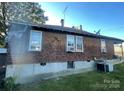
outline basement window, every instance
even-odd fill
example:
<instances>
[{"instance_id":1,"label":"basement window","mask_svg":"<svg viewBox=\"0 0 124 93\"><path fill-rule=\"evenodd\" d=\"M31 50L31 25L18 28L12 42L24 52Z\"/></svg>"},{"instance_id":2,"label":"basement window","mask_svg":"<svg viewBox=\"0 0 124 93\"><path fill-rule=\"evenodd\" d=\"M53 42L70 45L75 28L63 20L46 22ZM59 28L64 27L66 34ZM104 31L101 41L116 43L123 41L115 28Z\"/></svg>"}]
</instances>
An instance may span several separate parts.
<instances>
[{"instance_id":1,"label":"basement window","mask_svg":"<svg viewBox=\"0 0 124 93\"><path fill-rule=\"evenodd\" d=\"M101 39L101 51L102 53L106 53L107 51L106 47L106 43L104 39Z\"/></svg>"},{"instance_id":2,"label":"basement window","mask_svg":"<svg viewBox=\"0 0 124 93\"><path fill-rule=\"evenodd\" d=\"M75 68L74 63L74 61L68 61L67 64L67 68Z\"/></svg>"},{"instance_id":3,"label":"basement window","mask_svg":"<svg viewBox=\"0 0 124 93\"><path fill-rule=\"evenodd\" d=\"M29 47L29 51L41 51L41 47L42 43L41 45L42 41L41 43L42 39L42 32L34 30L31 30L30 32L30 36Z\"/></svg>"}]
</instances>

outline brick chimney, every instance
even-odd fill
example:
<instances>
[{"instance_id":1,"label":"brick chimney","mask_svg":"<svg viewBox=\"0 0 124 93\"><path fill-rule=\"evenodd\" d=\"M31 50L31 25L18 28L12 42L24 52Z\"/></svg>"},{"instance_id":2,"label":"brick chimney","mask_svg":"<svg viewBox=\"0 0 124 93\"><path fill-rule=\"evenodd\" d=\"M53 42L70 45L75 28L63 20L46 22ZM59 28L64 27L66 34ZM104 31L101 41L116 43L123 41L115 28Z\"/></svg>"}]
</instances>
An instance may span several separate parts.
<instances>
[{"instance_id":1,"label":"brick chimney","mask_svg":"<svg viewBox=\"0 0 124 93\"><path fill-rule=\"evenodd\" d=\"M73 29L76 27L72 26Z\"/></svg>"},{"instance_id":2,"label":"brick chimney","mask_svg":"<svg viewBox=\"0 0 124 93\"><path fill-rule=\"evenodd\" d=\"M61 26L64 27L64 19L61 19Z\"/></svg>"},{"instance_id":3,"label":"brick chimney","mask_svg":"<svg viewBox=\"0 0 124 93\"><path fill-rule=\"evenodd\" d=\"M80 25L80 30L82 30L82 25Z\"/></svg>"}]
</instances>

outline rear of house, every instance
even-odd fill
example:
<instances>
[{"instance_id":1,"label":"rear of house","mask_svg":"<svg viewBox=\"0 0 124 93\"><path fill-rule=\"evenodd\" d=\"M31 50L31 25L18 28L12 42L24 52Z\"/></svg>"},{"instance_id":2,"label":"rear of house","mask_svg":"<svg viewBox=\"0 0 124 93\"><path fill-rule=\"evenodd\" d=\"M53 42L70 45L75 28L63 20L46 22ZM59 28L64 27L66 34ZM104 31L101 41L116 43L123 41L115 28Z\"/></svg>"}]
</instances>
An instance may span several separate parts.
<instances>
[{"instance_id":1,"label":"rear of house","mask_svg":"<svg viewBox=\"0 0 124 93\"><path fill-rule=\"evenodd\" d=\"M18 23L12 23L9 29L8 40L8 64L7 71L6 75L7 77L12 76L17 76L20 78L28 77L34 75L42 74L55 73L61 72L63 73L60 73L64 75L63 71L73 70L67 74L78 73L84 71L84 69L91 70L95 69L94 68L94 60L103 58L107 60L113 59L114 55L115 55L114 50L114 44L120 44L124 41L123 40L115 38L98 35L87 32L82 30L60 26L44 25L37 25ZM22 82L23 78L21 81Z\"/></svg>"}]
</instances>

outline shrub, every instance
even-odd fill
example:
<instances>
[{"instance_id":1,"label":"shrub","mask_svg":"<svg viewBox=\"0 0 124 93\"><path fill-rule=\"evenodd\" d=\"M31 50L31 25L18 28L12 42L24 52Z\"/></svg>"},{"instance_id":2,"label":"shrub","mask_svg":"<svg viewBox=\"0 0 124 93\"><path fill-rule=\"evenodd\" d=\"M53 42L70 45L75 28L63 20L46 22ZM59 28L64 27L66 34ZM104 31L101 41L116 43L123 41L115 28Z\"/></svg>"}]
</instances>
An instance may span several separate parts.
<instances>
[{"instance_id":1,"label":"shrub","mask_svg":"<svg viewBox=\"0 0 124 93\"><path fill-rule=\"evenodd\" d=\"M9 77L7 78L5 78L4 83L4 90L10 90L11 91L15 89L16 88L15 79L16 78Z\"/></svg>"}]
</instances>

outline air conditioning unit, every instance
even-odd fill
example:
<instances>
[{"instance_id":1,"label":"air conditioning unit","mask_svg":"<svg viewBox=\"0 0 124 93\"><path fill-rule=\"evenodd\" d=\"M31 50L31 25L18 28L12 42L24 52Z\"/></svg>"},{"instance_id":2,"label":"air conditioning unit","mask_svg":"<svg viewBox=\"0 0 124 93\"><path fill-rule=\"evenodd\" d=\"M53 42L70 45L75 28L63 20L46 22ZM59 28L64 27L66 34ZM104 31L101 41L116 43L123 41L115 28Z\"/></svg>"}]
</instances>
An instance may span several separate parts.
<instances>
[{"instance_id":1,"label":"air conditioning unit","mask_svg":"<svg viewBox=\"0 0 124 93\"><path fill-rule=\"evenodd\" d=\"M72 47L68 47L67 52L74 52L74 48Z\"/></svg>"},{"instance_id":2,"label":"air conditioning unit","mask_svg":"<svg viewBox=\"0 0 124 93\"><path fill-rule=\"evenodd\" d=\"M99 71L108 72L112 72L113 70L113 64L104 62L99 62L97 63L96 64L97 70Z\"/></svg>"}]
</instances>

